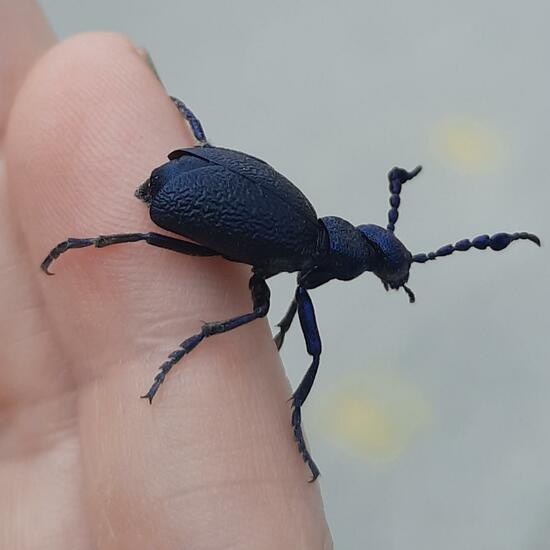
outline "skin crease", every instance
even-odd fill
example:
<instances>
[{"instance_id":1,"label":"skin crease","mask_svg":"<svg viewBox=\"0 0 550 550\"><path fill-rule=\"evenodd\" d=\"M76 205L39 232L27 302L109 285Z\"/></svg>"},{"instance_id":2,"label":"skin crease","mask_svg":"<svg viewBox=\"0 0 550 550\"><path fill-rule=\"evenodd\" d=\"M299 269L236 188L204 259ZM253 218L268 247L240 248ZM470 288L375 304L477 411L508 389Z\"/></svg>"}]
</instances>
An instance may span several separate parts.
<instances>
[{"instance_id":1,"label":"skin crease","mask_svg":"<svg viewBox=\"0 0 550 550\"><path fill-rule=\"evenodd\" d=\"M132 196L135 189L172 149L193 145L189 131L137 49L121 36L97 33L78 36L53 47L31 70L12 105L7 95L2 96L4 112L11 109L5 142L0 221L0 336L1 340L0 401L0 548L21 549L256 549L331 549L332 544L324 516L318 483L308 484L309 473L298 453L290 431L289 387L265 318L232 333L211 338L174 369L151 406L137 397L148 389L158 366L180 341L197 331L201 319L218 320L249 311L248 268L216 259L186 257L140 244L70 252L51 266L56 276L47 278L37 267L51 247L69 236L92 236L114 232L158 230L149 219L146 208ZM38 39L34 52L46 51L49 29L36 9L37 21L25 17L17 24ZM0 2L0 15L16 6L32 2ZM29 68L29 57L23 57L16 75ZM0 81L15 73L1 74Z\"/></svg>"}]
</instances>

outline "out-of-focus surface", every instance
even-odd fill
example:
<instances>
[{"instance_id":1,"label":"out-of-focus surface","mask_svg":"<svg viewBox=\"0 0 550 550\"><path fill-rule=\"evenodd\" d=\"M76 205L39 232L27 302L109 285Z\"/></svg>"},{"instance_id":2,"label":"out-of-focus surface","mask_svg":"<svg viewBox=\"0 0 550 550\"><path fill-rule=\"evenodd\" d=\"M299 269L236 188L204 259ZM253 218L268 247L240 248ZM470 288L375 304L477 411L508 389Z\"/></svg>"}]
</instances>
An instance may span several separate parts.
<instances>
[{"instance_id":1,"label":"out-of-focus surface","mask_svg":"<svg viewBox=\"0 0 550 550\"><path fill-rule=\"evenodd\" d=\"M347 549L544 550L550 548L550 430L549 291L550 187L547 150L550 146L548 2L536 1L523 5L493 1L449 3L426 0L388 3L351 1L346 3L241 1L205 2L98 0L86 3L63 0L41 0L44 9L61 38L84 30L114 30L128 34L135 43L148 49L168 90L186 101L203 122L211 142L261 156L301 187L321 215L339 215L353 222L386 224L389 197L385 173L396 164L410 169L422 162L425 171L403 190L397 233L413 253L428 251L457 240L500 231L532 231L543 239L543 249L522 241L500 253L472 251L413 267L410 282L418 301L411 307L403 292L386 294L378 280L368 274L350 283L332 283L313 292L324 349L318 381L303 412L312 450L322 471L321 483L336 548ZM298 325L289 334L282 355L294 386L309 364ZM294 278L282 276L273 282L272 324L282 316L291 297Z\"/></svg>"}]
</instances>

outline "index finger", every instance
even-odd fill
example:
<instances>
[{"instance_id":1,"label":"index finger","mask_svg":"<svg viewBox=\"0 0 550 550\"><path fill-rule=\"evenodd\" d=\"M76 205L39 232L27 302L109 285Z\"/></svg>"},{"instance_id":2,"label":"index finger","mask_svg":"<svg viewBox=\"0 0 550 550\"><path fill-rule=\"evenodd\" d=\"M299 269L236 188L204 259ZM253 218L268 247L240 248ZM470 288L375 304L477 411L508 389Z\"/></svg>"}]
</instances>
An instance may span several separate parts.
<instances>
[{"instance_id":1,"label":"index finger","mask_svg":"<svg viewBox=\"0 0 550 550\"><path fill-rule=\"evenodd\" d=\"M65 255L55 278L40 278L47 308L66 354L71 358L80 394L80 422L84 484L97 525L97 542L103 548L324 548L329 542L318 487L307 483L308 473L294 445L290 428L289 389L265 319L208 340L175 368L151 407L137 397L148 388L158 365L186 337L196 332L201 319L218 320L251 310L247 268L215 258L191 258L137 244L97 250L89 249ZM133 191L172 149L192 145L191 135L156 79L128 41L112 35L86 35L57 46L37 66L15 104L8 142L11 197L37 267L51 246L71 235L81 236L153 230L144 206L133 198Z\"/></svg>"}]
</instances>

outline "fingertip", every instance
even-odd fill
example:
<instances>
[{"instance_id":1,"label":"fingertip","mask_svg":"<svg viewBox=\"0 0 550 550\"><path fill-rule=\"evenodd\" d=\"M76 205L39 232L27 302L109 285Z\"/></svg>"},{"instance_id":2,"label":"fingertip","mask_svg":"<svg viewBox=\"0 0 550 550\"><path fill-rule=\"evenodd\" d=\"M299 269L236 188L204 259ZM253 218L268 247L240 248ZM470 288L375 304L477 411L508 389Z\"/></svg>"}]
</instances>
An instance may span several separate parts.
<instances>
[{"instance_id":1,"label":"fingertip","mask_svg":"<svg viewBox=\"0 0 550 550\"><path fill-rule=\"evenodd\" d=\"M144 205L133 197L134 189L165 159L166 152L193 142L189 131L142 55L126 37L115 33L87 33L56 44L31 70L16 100L10 117L6 145L8 177L8 198L26 241L32 263L39 266L54 243L64 241L69 233L85 237L153 228ZM62 256L55 281L41 277L37 282L43 288L47 304L58 323L61 336L71 348L76 346L88 356L85 344L97 345L107 353L121 346L124 334L129 338L147 322L151 322L153 304L162 303L172 288L175 293L183 257L138 245L127 245L98 250L72 251ZM172 282L151 286L150 281L158 278L160 257L164 276L173 270ZM77 323L83 317L97 321L89 328ZM163 314L175 316L168 306ZM196 285L199 273L189 280Z\"/></svg>"},{"instance_id":2,"label":"fingertip","mask_svg":"<svg viewBox=\"0 0 550 550\"><path fill-rule=\"evenodd\" d=\"M21 216L21 224L29 237L29 244L38 259L43 254L36 251L51 247L51 242L66 239L66 232L104 232L122 230L133 224L143 224L148 219L143 208L136 208L132 195L139 182L143 181L154 167L165 162L167 150L192 144L190 133L141 53L125 36L113 33L87 33L70 38L54 46L32 69L14 104L9 123L6 144L10 196Z\"/></svg>"}]
</instances>

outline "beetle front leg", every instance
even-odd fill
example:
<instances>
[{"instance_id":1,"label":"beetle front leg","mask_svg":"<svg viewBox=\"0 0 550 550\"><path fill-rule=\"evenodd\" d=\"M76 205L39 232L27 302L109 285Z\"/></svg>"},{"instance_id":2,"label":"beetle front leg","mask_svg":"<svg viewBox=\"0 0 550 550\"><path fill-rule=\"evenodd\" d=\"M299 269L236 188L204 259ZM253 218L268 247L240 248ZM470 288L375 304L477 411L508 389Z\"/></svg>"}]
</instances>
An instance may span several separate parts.
<instances>
[{"instance_id":1,"label":"beetle front leg","mask_svg":"<svg viewBox=\"0 0 550 550\"><path fill-rule=\"evenodd\" d=\"M319 476L320 472L307 449L301 425L301 407L309 394L313 385L318 369L322 347L319 333L315 317L315 313L311 299L306 289L299 286L296 291L296 295L295 299L298 305L298 313L302 330L306 343L307 353L313 357L312 362L300 384L292 396L292 424L296 443L304 461L310 469L312 474L311 483Z\"/></svg>"},{"instance_id":2,"label":"beetle front leg","mask_svg":"<svg viewBox=\"0 0 550 550\"><path fill-rule=\"evenodd\" d=\"M217 334L221 334L235 329L267 315L270 304L270 291L264 279L258 275L254 274L251 278L249 284L253 301L253 311L249 313L224 321L204 323L199 333L192 336L181 343L178 349L170 354L168 360L163 363L160 368L149 391L141 397L147 399L151 403L160 386L164 381L166 376L173 366L196 347L200 342L206 338Z\"/></svg>"}]
</instances>

